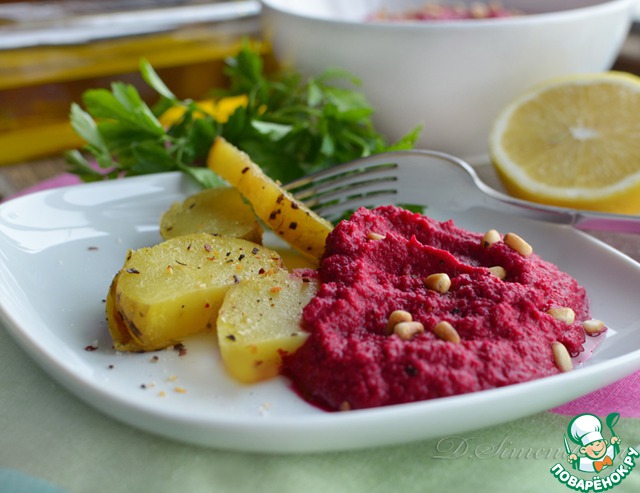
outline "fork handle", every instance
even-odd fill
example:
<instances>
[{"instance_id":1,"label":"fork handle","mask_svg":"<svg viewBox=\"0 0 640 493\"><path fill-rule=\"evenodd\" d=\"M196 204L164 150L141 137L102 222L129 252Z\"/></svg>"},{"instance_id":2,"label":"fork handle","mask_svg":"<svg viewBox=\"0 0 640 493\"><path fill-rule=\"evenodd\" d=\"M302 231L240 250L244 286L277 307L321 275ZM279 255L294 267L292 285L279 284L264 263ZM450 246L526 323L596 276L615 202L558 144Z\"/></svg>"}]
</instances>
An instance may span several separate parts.
<instances>
[{"instance_id":1,"label":"fork handle","mask_svg":"<svg viewBox=\"0 0 640 493\"><path fill-rule=\"evenodd\" d=\"M636 215L619 214L570 209L533 203L517 199L488 188L483 182L478 184L482 190L496 202L495 206L503 210L505 206L513 207L514 212L539 220L570 225L578 229L585 230L607 231L611 232L640 234L640 216Z\"/></svg>"},{"instance_id":2,"label":"fork handle","mask_svg":"<svg viewBox=\"0 0 640 493\"><path fill-rule=\"evenodd\" d=\"M600 214L584 212L576 214L574 226L580 229L588 229L601 231L605 231L640 234L640 216L630 216L619 214Z\"/></svg>"},{"instance_id":3,"label":"fork handle","mask_svg":"<svg viewBox=\"0 0 640 493\"><path fill-rule=\"evenodd\" d=\"M536 203L519 199L497 190L482 180L474 168L463 160L440 153L430 153L456 164L470 176L475 187L475 191L482 192L484 205L502 211L509 210L513 213L546 222L569 225L582 230L591 230L624 233L640 234L640 215L619 214L566 208ZM467 187L464 191L471 201L474 191Z\"/></svg>"}]
</instances>

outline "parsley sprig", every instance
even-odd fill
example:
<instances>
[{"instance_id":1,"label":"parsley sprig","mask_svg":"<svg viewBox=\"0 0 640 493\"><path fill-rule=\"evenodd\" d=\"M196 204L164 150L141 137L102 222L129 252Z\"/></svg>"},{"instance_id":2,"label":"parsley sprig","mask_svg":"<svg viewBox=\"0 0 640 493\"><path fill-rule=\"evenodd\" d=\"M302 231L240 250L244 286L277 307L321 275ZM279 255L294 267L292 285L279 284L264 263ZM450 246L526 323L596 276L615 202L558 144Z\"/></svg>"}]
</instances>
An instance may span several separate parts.
<instances>
[{"instance_id":1,"label":"parsley sprig","mask_svg":"<svg viewBox=\"0 0 640 493\"><path fill-rule=\"evenodd\" d=\"M246 45L236 55L226 60L225 73L229 80L228 89L214 91L216 98L243 94L248 104L240 106L223 122L206 113L195 100L179 100L160 78L149 63L143 60L140 65L141 74L146 83L158 93L159 100L152 108L144 102L134 86L120 82L113 83L110 89L90 89L82 95L83 107L73 103L70 113L71 124L76 132L86 143L82 149L70 151L66 155L71 172L88 181L179 170L188 173L205 187L216 186L221 181L204 165L212 141L219 135L249 154L272 178L285 182L325 167L383 151L413 148L420 131L418 126L397 142L389 146L375 129L371 119L373 112L362 93L358 91L359 81L345 71L330 68L318 76L305 80L296 72L283 72L266 75L261 55ZM179 107L183 114L168 126L163 126L159 117L168 110Z\"/></svg>"}]
</instances>

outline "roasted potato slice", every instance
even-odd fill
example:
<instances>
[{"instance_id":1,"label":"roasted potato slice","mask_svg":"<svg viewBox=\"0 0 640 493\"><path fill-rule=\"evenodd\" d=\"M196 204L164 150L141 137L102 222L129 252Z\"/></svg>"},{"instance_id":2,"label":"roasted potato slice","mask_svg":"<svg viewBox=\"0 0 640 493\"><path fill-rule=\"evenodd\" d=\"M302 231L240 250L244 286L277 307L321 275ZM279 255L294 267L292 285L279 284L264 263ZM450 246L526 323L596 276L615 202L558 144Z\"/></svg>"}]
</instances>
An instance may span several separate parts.
<instances>
[{"instance_id":1,"label":"roasted potato slice","mask_svg":"<svg viewBox=\"0 0 640 493\"><path fill-rule=\"evenodd\" d=\"M161 349L176 343L189 335L214 328L218 312L226 292L233 285L255 276L264 276L283 268L281 257L274 251L242 239L215 236L205 233L175 237L157 245L129 252L123 267L116 275L109 290L106 306L108 324L116 351L148 351Z\"/></svg>"},{"instance_id":2,"label":"roasted potato slice","mask_svg":"<svg viewBox=\"0 0 640 493\"><path fill-rule=\"evenodd\" d=\"M320 258L324 252L326 237L333 228L332 224L297 201L274 181L266 175L258 165L252 162L249 156L219 136L212 145L208 158L208 167L239 190L252 205L257 216L279 236L302 253L314 259Z\"/></svg>"},{"instance_id":3,"label":"roasted potato slice","mask_svg":"<svg viewBox=\"0 0 640 493\"><path fill-rule=\"evenodd\" d=\"M238 190L230 187L223 187L204 190L188 197L182 203L176 202L163 214L160 224L160 234L164 240L186 234L205 232L222 236L241 238L260 244L262 243L262 228L250 205L246 203Z\"/></svg>"},{"instance_id":4,"label":"roasted potato slice","mask_svg":"<svg viewBox=\"0 0 640 493\"><path fill-rule=\"evenodd\" d=\"M292 353L305 341L308 335L301 326L301 315L303 309L315 294L318 282L313 272L306 270L293 272L279 271L271 275L249 279L231 287L228 291L218 315L217 324L217 334L222 359L226 369L231 376L242 383L253 383L274 377L279 373L283 353Z\"/></svg>"}]
</instances>

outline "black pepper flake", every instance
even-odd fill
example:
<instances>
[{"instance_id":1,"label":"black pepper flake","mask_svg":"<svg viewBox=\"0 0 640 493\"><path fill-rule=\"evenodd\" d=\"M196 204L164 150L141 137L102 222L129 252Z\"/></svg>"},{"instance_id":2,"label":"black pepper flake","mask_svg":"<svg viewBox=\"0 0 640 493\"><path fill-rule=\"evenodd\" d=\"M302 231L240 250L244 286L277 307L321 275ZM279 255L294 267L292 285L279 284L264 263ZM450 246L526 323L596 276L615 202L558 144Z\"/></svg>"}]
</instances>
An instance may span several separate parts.
<instances>
[{"instance_id":1,"label":"black pepper flake","mask_svg":"<svg viewBox=\"0 0 640 493\"><path fill-rule=\"evenodd\" d=\"M140 270L139 272L136 268L127 268L126 271L127 273L134 274L140 274Z\"/></svg>"},{"instance_id":2,"label":"black pepper flake","mask_svg":"<svg viewBox=\"0 0 640 493\"><path fill-rule=\"evenodd\" d=\"M291 208L295 210L299 209L299 205L295 202L292 202L291 204Z\"/></svg>"},{"instance_id":3,"label":"black pepper flake","mask_svg":"<svg viewBox=\"0 0 640 493\"><path fill-rule=\"evenodd\" d=\"M255 246L252 250L252 254L254 254L254 255L258 253L259 253L259 249L256 247Z\"/></svg>"},{"instance_id":4,"label":"black pepper flake","mask_svg":"<svg viewBox=\"0 0 640 493\"><path fill-rule=\"evenodd\" d=\"M85 346L84 350L90 352L96 351L99 348L96 346L91 344L86 346Z\"/></svg>"},{"instance_id":5,"label":"black pepper flake","mask_svg":"<svg viewBox=\"0 0 640 493\"><path fill-rule=\"evenodd\" d=\"M180 357L185 356L187 353L187 348L182 343L178 343L173 346L174 351L176 351L178 352Z\"/></svg>"},{"instance_id":6,"label":"black pepper flake","mask_svg":"<svg viewBox=\"0 0 640 493\"><path fill-rule=\"evenodd\" d=\"M97 251L98 249L98 247L96 246L89 246L88 249L90 251Z\"/></svg>"},{"instance_id":7,"label":"black pepper flake","mask_svg":"<svg viewBox=\"0 0 640 493\"><path fill-rule=\"evenodd\" d=\"M270 221L271 220L275 220L277 217L277 213L276 211L272 211L269 216Z\"/></svg>"},{"instance_id":8,"label":"black pepper flake","mask_svg":"<svg viewBox=\"0 0 640 493\"><path fill-rule=\"evenodd\" d=\"M147 385L146 384L142 384L141 383L140 388L144 390L147 389Z\"/></svg>"},{"instance_id":9,"label":"black pepper flake","mask_svg":"<svg viewBox=\"0 0 640 493\"><path fill-rule=\"evenodd\" d=\"M243 174L249 171L251 169L248 166L244 168L243 168L241 172Z\"/></svg>"},{"instance_id":10,"label":"black pepper flake","mask_svg":"<svg viewBox=\"0 0 640 493\"><path fill-rule=\"evenodd\" d=\"M281 196L280 194L276 200L276 203L280 204L284 200L284 196L282 193Z\"/></svg>"},{"instance_id":11,"label":"black pepper flake","mask_svg":"<svg viewBox=\"0 0 640 493\"><path fill-rule=\"evenodd\" d=\"M109 368L110 370L115 368L116 367L112 364L111 364L107 366L108 370Z\"/></svg>"},{"instance_id":12,"label":"black pepper flake","mask_svg":"<svg viewBox=\"0 0 640 493\"><path fill-rule=\"evenodd\" d=\"M190 242L187 247L187 251L191 250L192 246L192 245Z\"/></svg>"},{"instance_id":13,"label":"black pepper flake","mask_svg":"<svg viewBox=\"0 0 640 493\"><path fill-rule=\"evenodd\" d=\"M407 365L405 368L405 373L409 376L415 376L419 373L418 372L415 366L411 365Z\"/></svg>"},{"instance_id":14,"label":"black pepper flake","mask_svg":"<svg viewBox=\"0 0 640 493\"><path fill-rule=\"evenodd\" d=\"M183 266L187 266L187 264L178 260L175 260L175 262L179 265Z\"/></svg>"},{"instance_id":15,"label":"black pepper flake","mask_svg":"<svg viewBox=\"0 0 640 493\"><path fill-rule=\"evenodd\" d=\"M130 322L129 325L130 330L137 336L140 337L142 337L142 332L134 323ZM120 317L124 318L124 317L121 312L118 312Z\"/></svg>"},{"instance_id":16,"label":"black pepper flake","mask_svg":"<svg viewBox=\"0 0 640 493\"><path fill-rule=\"evenodd\" d=\"M245 254L241 254L238 258L239 261L241 261L245 258Z\"/></svg>"},{"instance_id":17,"label":"black pepper flake","mask_svg":"<svg viewBox=\"0 0 640 493\"><path fill-rule=\"evenodd\" d=\"M240 281L239 277L235 274L233 275L234 281L235 282L233 283L238 284Z\"/></svg>"},{"instance_id":18,"label":"black pepper flake","mask_svg":"<svg viewBox=\"0 0 640 493\"><path fill-rule=\"evenodd\" d=\"M265 269L264 268L260 268L258 272L258 274L263 274L265 273Z\"/></svg>"},{"instance_id":19,"label":"black pepper flake","mask_svg":"<svg viewBox=\"0 0 640 493\"><path fill-rule=\"evenodd\" d=\"M150 361L154 363L159 361L159 356L155 355L153 355L150 360Z\"/></svg>"},{"instance_id":20,"label":"black pepper flake","mask_svg":"<svg viewBox=\"0 0 640 493\"><path fill-rule=\"evenodd\" d=\"M235 335L231 334L227 336L226 335L226 339L228 339L230 341L235 342L236 340L236 339Z\"/></svg>"},{"instance_id":21,"label":"black pepper flake","mask_svg":"<svg viewBox=\"0 0 640 493\"><path fill-rule=\"evenodd\" d=\"M289 225L289 229L294 230L297 228L297 222L291 222Z\"/></svg>"}]
</instances>

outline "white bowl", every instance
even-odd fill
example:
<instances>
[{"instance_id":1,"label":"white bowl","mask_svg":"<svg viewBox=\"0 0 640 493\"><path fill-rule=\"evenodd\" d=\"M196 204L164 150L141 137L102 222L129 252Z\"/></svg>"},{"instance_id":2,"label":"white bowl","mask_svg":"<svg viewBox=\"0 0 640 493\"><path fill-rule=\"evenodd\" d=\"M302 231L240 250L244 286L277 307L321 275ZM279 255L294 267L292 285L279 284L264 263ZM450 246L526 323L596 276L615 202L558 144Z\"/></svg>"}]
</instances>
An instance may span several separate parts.
<instances>
[{"instance_id":1,"label":"white bowl","mask_svg":"<svg viewBox=\"0 0 640 493\"><path fill-rule=\"evenodd\" d=\"M628 33L636 0L503 0L502 5L524 11L528 15L494 19L397 23L389 22L366 22L367 16L382 8L396 12L423 5L426 0L262 0L263 32L280 64L293 67L304 75L317 75L329 67L339 67L349 71L361 80L364 93L375 110L374 121L378 130L391 140L395 140L419 123L425 125L418 146L452 153L473 163L486 161L488 152L488 137L493 120L507 103L536 83L554 76L608 70L612 65ZM445 1L439 3L456 3L460 0Z\"/></svg>"}]
</instances>

